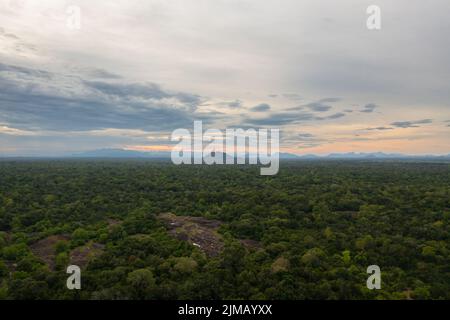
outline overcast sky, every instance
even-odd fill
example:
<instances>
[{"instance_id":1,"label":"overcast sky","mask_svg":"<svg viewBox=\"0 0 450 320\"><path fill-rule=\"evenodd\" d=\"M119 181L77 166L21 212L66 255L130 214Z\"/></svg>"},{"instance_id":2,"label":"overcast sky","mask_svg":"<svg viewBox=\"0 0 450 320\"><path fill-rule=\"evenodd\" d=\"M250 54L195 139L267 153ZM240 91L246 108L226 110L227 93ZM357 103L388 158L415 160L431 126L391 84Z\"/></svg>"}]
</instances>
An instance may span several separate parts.
<instances>
[{"instance_id":1,"label":"overcast sky","mask_svg":"<svg viewBox=\"0 0 450 320\"><path fill-rule=\"evenodd\" d=\"M340 0L178 0L68 1L0 0L0 155L60 155L101 148L124 148L140 150L167 150L171 131L178 128L192 129L194 120L203 120L205 127L222 129L227 127L280 128L283 150L288 152L326 154L334 152L398 152L412 154L449 154L450 147L450 0ZM381 30L368 30L366 9L371 3L381 7ZM69 28L67 8L76 4L81 10L81 29Z\"/></svg>"}]
</instances>

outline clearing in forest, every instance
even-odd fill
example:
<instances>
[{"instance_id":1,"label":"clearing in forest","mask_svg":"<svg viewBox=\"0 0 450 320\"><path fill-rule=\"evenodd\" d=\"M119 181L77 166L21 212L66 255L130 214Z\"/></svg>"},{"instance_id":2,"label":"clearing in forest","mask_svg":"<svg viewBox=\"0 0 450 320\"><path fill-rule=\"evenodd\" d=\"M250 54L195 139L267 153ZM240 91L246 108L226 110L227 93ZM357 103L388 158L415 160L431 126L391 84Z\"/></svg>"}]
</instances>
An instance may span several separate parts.
<instances>
[{"instance_id":1,"label":"clearing in forest","mask_svg":"<svg viewBox=\"0 0 450 320\"><path fill-rule=\"evenodd\" d=\"M30 246L30 248L33 254L41 259L51 270L55 270L55 264L56 250L55 246L57 242L65 240L66 241L70 240L70 236L60 235L52 235L36 242ZM72 249L69 254L70 264L74 264L80 267L85 267L91 259L99 255L103 252L104 245L91 241L86 244L82 246Z\"/></svg>"},{"instance_id":2,"label":"clearing in forest","mask_svg":"<svg viewBox=\"0 0 450 320\"><path fill-rule=\"evenodd\" d=\"M222 222L202 217L178 216L172 213L163 213L158 216L166 225L170 234L180 240L187 241L201 250L208 256L212 257L218 255L224 247L222 237L218 232L219 227L222 225ZM238 240L247 248L256 249L260 247L259 242L247 239L242 239Z\"/></svg>"},{"instance_id":3,"label":"clearing in forest","mask_svg":"<svg viewBox=\"0 0 450 320\"><path fill-rule=\"evenodd\" d=\"M217 231L221 224L221 222L216 220L212 220L200 217L180 216L170 213L162 213L157 217L166 223L170 234L180 240L187 241L193 245L196 246L203 251L209 256L215 256L222 250L223 246L222 238Z\"/></svg>"},{"instance_id":4,"label":"clearing in forest","mask_svg":"<svg viewBox=\"0 0 450 320\"><path fill-rule=\"evenodd\" d=\"M33 254L38 257L46 264L49 266L50 270L54 270L55 264L55 256L56 254L55 250L55 246L58 241L65 241L69 240L69 236L59 235L52 235L38 241L30 246L30 248Z\"/></svg>"}]
</instances>

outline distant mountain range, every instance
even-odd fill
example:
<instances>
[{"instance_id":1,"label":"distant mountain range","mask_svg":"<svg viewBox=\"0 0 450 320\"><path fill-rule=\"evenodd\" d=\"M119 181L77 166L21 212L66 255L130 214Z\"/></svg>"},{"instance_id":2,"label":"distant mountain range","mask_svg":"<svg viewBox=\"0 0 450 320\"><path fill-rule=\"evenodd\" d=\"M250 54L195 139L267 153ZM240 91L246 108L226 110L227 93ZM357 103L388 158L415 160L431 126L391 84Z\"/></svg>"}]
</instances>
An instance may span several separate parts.
<instances>
[{"instance_id":1,"label":"distant mountain range","mask_svg":"<svg viewBox=\"0 0 450 320\"><path fill-rule=\"evenodd\" d=\"M450 159L450 154L446 155L410 155L398 153L385 153L381 152L367 153L361 153L351 152L349 153L332 153L328 155L324 156L314 155L315 154L299 155L296 157L299 159L345 159L349 160L354 159L364 159L368 160L373 159L434 159Z\"/></svg>"},{"instance_id":2,"label":"distant mountain range","mask_svg":"<svg viewBox=\"0 0 450 320\"><path fill-rule=\"evenodd\" d=\"M93 150L79 153L71 155L71 157L92 158L160 158L158 159L170 158L170 152L146 152L130 150L120 149L99 149L97 150Z\"/></svg>"},{"instance_id":3,"label":"distant mountain range","mask_svg":"<svg viewBox=\"0 0 450 320\"><path fill-rule=\"evenodd\" d=\"M440 159L450 159L450 154L446 155L408 155L397 153L385 153L381 152L369 153L359 153L351 152L349 153L333 153L325 156L313 155L315 154L298 155L290 153L280 153L279 155L280 159L291 160L312 159L368 159L366 160L375 159L423 159L427 158ZM71 155L70 157L83 158L137 158L160 159L169 159L171 154L170 152L146 152L121 149L100 149L84 152Z\"/></svg>"},{"instance_id":4,"label":"distant mountain range","mask_svg":"<svg viewBox=\"0 0 450 320\"><path fill-rule=\"evenodd\" d=\"M171 156L171 152L146 152L130 150L120 149L100 149L74 154L70 157L89 158L140 158L163 159L169 159ZM287 153L280 153L280 158L285 159L298 159L299 157L298 155ZM233 158L229 155L226 155L227 158ZM223 157L225 157L225 153L223 153Z\"/></svg>"}]
</instances>

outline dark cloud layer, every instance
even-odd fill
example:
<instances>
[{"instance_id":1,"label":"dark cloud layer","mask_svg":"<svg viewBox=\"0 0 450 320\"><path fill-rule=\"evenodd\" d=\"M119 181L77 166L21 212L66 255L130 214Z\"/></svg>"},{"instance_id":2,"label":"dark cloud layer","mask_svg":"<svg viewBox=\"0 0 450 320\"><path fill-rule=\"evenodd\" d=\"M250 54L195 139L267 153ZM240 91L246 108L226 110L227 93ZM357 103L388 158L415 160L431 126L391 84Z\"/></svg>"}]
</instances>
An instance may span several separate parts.
<instances>
[{"instance_id":1,"label":"dark cloud layer","mask_svg":"<svg viewBox=\"0 0 450 320\"><path fill-rule=\"evenodd\" d=\"M100 92L113 97L117 97L123 99L132 98L136 98L156 100L168 99L173 98L179 100L180 102L189 104L194 107L201 103L201 100L199 96L185 93L170 93L162 89L157 85L153 83L142 84L136 83L131 84L115 83L111 83L99 81L84 81L84 84Z\"/></svg>"},{"instance_id":2,"label":"dark cloud layer","mask_svg":"<svg viewBox=\"0 0 450 320\"><path fill-rule=\"evenodd\" d=\"M0 64L0 73L9 73L14 74L19 77L24 76L32 77L47 78L47 79L51 78L51 73L43 70L36 69L32 69L24 67L9 65L1 63Z\"/></svg>"},{"instance_id":3,"label":"dark cloud layer","mask_svg":"<svg viewBox=\"0 0 450 320\"><path fill-rule=\"evenodd\" d=\"M167 130L192 125L193 120L197 119L196 109L202 98L196 95L179 92L171 92L161 89L158 85L150 83L144 84L83 80L70 77L70 81L64 76L52 74L50 72L0 64L0 122L19 129L37 130L82 131L110 128L125 129L160 130ZM209 122L220 114L204 114L197 114L200 119ZM47 80L58 77L57 82L43 81L43 77ZM26 74L26 78L21 77Z\"/></svg>"}]
</instances>

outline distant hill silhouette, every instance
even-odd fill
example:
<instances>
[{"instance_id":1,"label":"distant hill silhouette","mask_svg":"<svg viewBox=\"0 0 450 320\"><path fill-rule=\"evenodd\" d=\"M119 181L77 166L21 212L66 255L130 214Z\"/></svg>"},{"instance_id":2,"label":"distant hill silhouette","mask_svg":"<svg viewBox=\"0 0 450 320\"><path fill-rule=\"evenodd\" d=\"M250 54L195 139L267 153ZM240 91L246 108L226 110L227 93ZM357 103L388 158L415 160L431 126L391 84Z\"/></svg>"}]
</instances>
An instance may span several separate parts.
<instances>
[{"instance_id":1,"label":"distant hill silhouette","mask_svg":"<svg viewBox=\"0 0 450 320\"><path fill-rule=\"evenodd\" d=\"M381 152L365 153L349 152L351 153L334 153L324 156L312 154L300 155L289 153L279 153L280 159L289 160L299 160L303 159L307 160L322 159L402 159L423 159L427 158L440 159L450 159L450 154L446 155L409 155L397 153L385 153ZM138 158L161 159L170 159L171 153L169 152L158 152L154 151L148 152L120 149L99 149L79 153L71 155L70 157L89 158ZM224 160L227 158L231 158L231 156L223 154Z\"/></svg>"}]
</instances>

